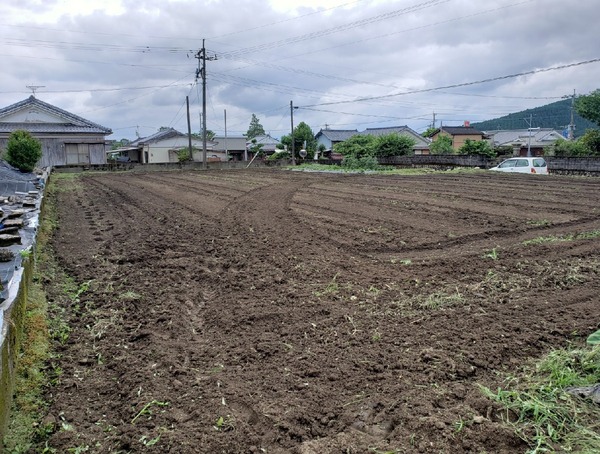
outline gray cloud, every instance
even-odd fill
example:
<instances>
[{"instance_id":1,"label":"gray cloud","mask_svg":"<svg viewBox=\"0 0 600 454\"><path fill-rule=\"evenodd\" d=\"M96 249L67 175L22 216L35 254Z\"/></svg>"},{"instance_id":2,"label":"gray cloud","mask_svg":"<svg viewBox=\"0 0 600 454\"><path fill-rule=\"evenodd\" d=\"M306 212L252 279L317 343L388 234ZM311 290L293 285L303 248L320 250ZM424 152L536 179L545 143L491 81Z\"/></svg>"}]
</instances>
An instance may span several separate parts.
<instances>
[{"instance_id":1,"label":"gray cloud","mask_svg":"<svg viewBox=\"0 0 600 454\"><path fill-rule=\"evenodd\" d=\"M207 62L207 127L221 134L224 128L223 111L227 110L228 134L246 132L252 113L256 113L266 130L277 136L289 133L289 100L301 107L293 113L295 122L306 121L315 132L324 127L349 129L406 124L417 130L426 129L434 113L447 124L481 120L548 103L573 91L585 93L597 88L600 63L423 93L414 91L465 83L599 58L595 28L600 16L595 0L581 1L571 7L558 0L495 0L480 2L463 0L357 1L342 8L302 7L283 13L258 0L175 1L123 1L123 12L97 10L89 14L76 14L76 10L45 20L58 2L9 2L0 6L3 70L0 76L0 105L5 106L29 96L25 84L45 85L36 95L41 99L113 129L115 138L152 134L159 126L172 126L183 131L187 130L184 108L186 94L190 97L193 130L198 131L201 99L195 77L198 61L195 57L204 37L209 54L218 60ZM344 102L367 97L384 97L368 101Z\"/></svg>"}]
</instances>

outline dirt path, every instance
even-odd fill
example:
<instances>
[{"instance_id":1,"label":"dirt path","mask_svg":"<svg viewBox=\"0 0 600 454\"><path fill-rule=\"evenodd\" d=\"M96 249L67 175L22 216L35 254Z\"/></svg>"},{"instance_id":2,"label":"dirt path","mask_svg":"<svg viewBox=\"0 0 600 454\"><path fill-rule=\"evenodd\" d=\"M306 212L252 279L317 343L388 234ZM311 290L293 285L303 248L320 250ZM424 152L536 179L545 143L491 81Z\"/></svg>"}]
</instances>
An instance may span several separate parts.
<instances>
[{"instance_id":1,"label":"dirt path","mask_svg":"<svg viewBox=\"0 0 600 454\"><path fill-rule=\"evenodd\" d=\"M592 179L484 174L471 175L439 174L410 177L327 175L269 171L211 171L205 172L92 175L81 178L78 189L56 192L60 226L53 243L59 262L78 283L89 282L89 289L67 308L73 327L58 364L64 373L52 393L50 417L71 429L54 432L49 444L60 452L79 447L89 452L266 453L475 452L514 453L526 449L518 438L501 426L494 404L482 397L477 385L497 386L500 373L569 341L579 342L598 324L588 316L597 305L600 239L582 234L600 231L600 181ZM570 239L523 246L524 241L538 238Z\"/></svg>"}]
</instances>

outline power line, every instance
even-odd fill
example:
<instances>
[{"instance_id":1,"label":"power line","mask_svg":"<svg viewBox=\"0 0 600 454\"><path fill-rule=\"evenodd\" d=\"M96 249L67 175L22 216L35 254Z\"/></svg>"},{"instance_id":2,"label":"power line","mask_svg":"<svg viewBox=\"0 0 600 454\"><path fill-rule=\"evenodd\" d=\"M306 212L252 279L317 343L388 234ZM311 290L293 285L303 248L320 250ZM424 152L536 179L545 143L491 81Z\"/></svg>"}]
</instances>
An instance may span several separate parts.
<instances>
[{"instance_id":1,"label":"power line","mask_svg":"<svg viewBox=\"0 0 600 454\"><path fill-rule=\"evenodd\" d=\"M223 58L234 57L266 50L298 43L299 42L309 40L360 27L399 16L407 14L449 2L450 0L429 0L419 4L382 14L346 24L342 26L317 31L281 40L254 46L227 53L227 52L222 53Z\"/></svg>"},{"instance_id":2,"label":"power line","mask_svg":"<svg viewBox=\"0 0 600 454\"><path fill-rule=\"evenodd\" d=\"M455 88L475 85L524 76L563 69L589 64L599 62L600 58L596 58L594 59L563 65L529 71L513 74L495 77L481 80L438 87L425 89L421 89L385 95L359 98L349 101L342 101L316 104L304 106L299 107L312 107L359 102L382 99L386 99L406 95L436 91L452 88Z\"/></svg>"}]
</instances>

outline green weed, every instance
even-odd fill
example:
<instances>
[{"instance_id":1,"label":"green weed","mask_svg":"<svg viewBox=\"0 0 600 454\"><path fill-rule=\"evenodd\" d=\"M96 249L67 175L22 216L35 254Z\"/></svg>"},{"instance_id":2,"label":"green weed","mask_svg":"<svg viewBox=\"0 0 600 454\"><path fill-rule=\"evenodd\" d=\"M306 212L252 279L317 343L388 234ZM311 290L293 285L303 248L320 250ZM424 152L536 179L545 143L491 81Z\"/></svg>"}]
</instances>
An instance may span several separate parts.
<instances>
[{"instance_id":1,"label":"green weed","mask_svg":"<svg viewBox=\"0 0 600 454\"><path fill-rule=\"evenodd\" d=\"M552 224L551 221L550 221L546 219L541 219L543 220L533 220L527 221L528 226L529 225L538 226L548 226Z\"/></svg>"},{"instance_id":2,"label":"green weed","mask_svg":"<svg viewBox=\"0 0 600 454\"><path fill-rule=\"evenodd\" d=\"M153 406L164 407L169 405L169 402L163 402L155 400L152 400L152 401L146 404L134 417L131 422L133 424L142 416L147 415L151 415L152 413L152 408Z\"/></svg>"},{"instance_id":3,"label":"green weed","mask_svg":"<svg viewBox=\"0 0 600 454\"><path fill-rule=\"evenodd\" d=\"M600 237L600 230L592 230L594 231L584 232L576 234L552 235L544 237L538 237L530 240L526 240L521 243L526 246L533 245L537 245L546 243L571 241L595 239Z\"/></svg>"},{"instance_id":4,"label":"green weed","mask_svg":"<svg viewBox=\"0 0 600 454\"><path fill-rule=\"evenodd\" d=\"M513 427L518 436L528 443L532 453L545 452L600 452L600 436L597 422L600 417L600 408L595 404L576 398L565 392L566 387L591 385L600 381L600 346L589 349L554 350L535 365L524 369L518 376L506 378L506 389L499 388L495 391L481 387L483 393L488 397L500 403L506 409L505 422Z\"/></svg>"},{"instance_id":5,"label":"green weed","mask_svg":"<svg viewBox=\"0 0 600 454\"><path fill-rule=\"evenodd\" d=\"M496 248L493 248L492 250L485 253L484 252L483 258L488 258L493 260L497 260L499 259L499 255Z\"/></svg>"},{"instance_id":6,"label":"green weed","mask_svg":"<svg viewBox=\"0 0 600 454\"><path fill-rule=\"evenodd\" d=\"M119 300L124 301L135 301L141 299L142 297L141 295L133 291L127 291L119 295Z\"/></svg>"},{"instance_id":7,"label":"green weed","mask_svg":"<svg viewBox=\"0 0 600 454\"><path fill-rule=\"evenodd\" d=\"M455 293L449 294L443 292L439 292L431 294L427 296L417 304L420 308L430 310L436 310L445 307L455 306L464 302L464 298L457 289Z\"/></svg>"}]
</instances>

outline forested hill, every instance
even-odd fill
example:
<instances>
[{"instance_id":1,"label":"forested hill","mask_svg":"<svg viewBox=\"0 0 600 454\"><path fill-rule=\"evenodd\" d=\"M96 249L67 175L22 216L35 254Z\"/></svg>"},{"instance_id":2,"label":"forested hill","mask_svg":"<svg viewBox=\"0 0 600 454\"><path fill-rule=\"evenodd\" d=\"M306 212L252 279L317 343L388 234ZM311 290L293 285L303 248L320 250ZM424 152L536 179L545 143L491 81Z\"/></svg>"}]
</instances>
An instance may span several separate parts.
<instances>
[{"instance_id":1,"label":"forested hill","mask_svg":"<svg viewBox=\"0 0 600 454\"><path fill-rule=\"evenodd\" d=\"M518 129L525 129L529 127L528 122L531 114L532 118L532 123L531 127L552 128L561 132L566 129L570 122L572 100L570 98L542 106L507 115L499 118L476 123L471 123L471 126L481 131L505 130ZM575 112L574 116L575 130L575 137L579 137L585 133L586 129L598 129L598 125L581 117Z\"/></svg>"}]
</instances>

